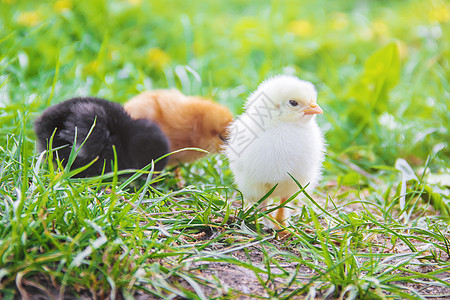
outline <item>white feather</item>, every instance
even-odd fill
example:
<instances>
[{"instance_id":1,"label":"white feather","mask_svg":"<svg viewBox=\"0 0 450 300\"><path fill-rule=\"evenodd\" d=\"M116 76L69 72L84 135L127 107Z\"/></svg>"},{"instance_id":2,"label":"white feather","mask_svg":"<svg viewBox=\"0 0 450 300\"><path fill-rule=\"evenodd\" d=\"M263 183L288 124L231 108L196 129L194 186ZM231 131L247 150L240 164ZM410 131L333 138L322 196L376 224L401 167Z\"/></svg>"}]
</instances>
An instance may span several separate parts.
<instances>
[{"instance_id":1,"label":"white feather","mask_svg":"<svg viewBox=\"0 0 450 300\"><path fill-rule=\"evenodd\" d=\"M317 103L317 92L311 83L292 76L281 75L264 81L255 92L250 95L245 106L245 112L233 122L229 129L229 142L225 149L225 153L229 160L229 164L238 187L243 194L246 201L252 203L264 196L276 183L278 186L272 195L273 198L287 198L299 190L296 184L289 175L290 174L300 182L302 186L308 185L308 192L312 191L320 179L325 149L323 136L314 115L305 115L304 110L312 103ZM296 100L299 104L297 108L289 106L288 100Z\"/></svg>"}]
</instances>

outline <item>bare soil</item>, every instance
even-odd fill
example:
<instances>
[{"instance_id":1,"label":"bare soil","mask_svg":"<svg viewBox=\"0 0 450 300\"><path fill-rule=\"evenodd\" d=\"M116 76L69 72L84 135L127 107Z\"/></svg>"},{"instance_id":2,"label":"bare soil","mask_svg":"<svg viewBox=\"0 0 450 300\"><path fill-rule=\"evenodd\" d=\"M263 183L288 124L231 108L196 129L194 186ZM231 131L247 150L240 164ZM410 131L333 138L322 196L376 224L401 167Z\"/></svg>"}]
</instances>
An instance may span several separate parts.
<instances>
[{"instance_id":1,"label":"bare soil","mask_svg":"<svg viewBox=\"0 0 450 300\"><path fill-rule=\"evenodd\" d=\"M219 288L202 285L201 287L206 296L213 298L238 299L246 299L269 298L268 290L282 292L293 292L301 286L289 284L288 280L278 278L267 282L267 276L257 277L254 272L244 267L230 263L201 261L190 264L191 268L197 277L204 278L206 282L219 282ZM60 287L56 284L52 283L49 279L39 275L36 275L28 279L23 279L14 299L31 299L35 300L56 299L60 296ZM449 282L449 287L436 286L433 282L429 282L424 279L421 284L413 284L402 282L396 284L409 288L413 288L426 298L431 297L435 299L450 299L450 271L439 275L440 279ZM297 272L298 282L306 284L310 278L315 275L309 267L286 263L281 265L282 269L275 265L271 265L271 272ZM242 250L231 253L232 257L242 261L251 261L252 265L263 268L261 251L254 248L246 252ZM111 299L111 295L97 295L93 296L89 290L71 289L66 288L62 299ZM407 266L411 271L425 274L436 270L436 266L417 266L414 260ZM157 299L153 296L139 291L133 296L137 299ZM398 245L394 251L404 253L410 251L406 246ZM178 282L186 288L190 288L189 284L178 278ZM290 299L303 299L306 295L295 295ZM116 295L116 299L125 299L119 290ZM317 293L315 299L324 299L322 293ZM412 275L404 272L403 276ZM335 299L331 297L326 299ZM182 299L178 297L174 299Z\"/></svg>"}]
</instances>

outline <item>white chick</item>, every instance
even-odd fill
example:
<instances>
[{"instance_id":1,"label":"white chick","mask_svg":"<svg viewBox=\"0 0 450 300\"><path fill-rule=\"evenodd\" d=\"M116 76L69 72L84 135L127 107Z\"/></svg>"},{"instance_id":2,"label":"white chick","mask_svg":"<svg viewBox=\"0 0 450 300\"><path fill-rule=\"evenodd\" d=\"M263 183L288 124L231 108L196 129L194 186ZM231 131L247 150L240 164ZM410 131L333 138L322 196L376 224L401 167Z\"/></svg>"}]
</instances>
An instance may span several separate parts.
<instances>
[{"instance_id":1,"label":"white chick","mask_svg":"<svg viewBox=\"0 0 450 300\"><path fill-rule=\"evenodd\" d=\"M294 76L280 75L262 82L254 93L250 95L245 105L245 112L231 124L229 131L229 139L225 149L225 153L227 157L237 185L247 203L255 203L260 199L273 187L278 184L271 196L272 201L284 202L300 189L289 175L290 173L303 187L309 184L306 190L310 193L318 182L321 176L321 167L324 157L325 148L323 136L315 118L316 114L323 114L323 110L317 105L317 93L312 83L299 79ZM286 213L287 208L283 207L274 212L273 216L280 225L290 216ZM267 200L260 205L263 211L268 204Z\"/></svg>"}]
</instances>

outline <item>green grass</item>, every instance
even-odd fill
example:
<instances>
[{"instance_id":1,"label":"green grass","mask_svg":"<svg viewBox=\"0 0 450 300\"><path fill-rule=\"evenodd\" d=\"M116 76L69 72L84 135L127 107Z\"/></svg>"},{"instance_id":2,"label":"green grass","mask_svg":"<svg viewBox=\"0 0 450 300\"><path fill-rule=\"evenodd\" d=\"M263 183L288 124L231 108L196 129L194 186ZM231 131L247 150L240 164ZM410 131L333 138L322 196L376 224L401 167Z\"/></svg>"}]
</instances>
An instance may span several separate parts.
<instances>
[{"instance_id":1,"label":"green grass","mask_svg":"<svg viewBox=\"0 0 450 300\"><path fill-rule=\"evenodd\" d=\"M1 0L0 8L0 294L6 300L18 295L25 297L36 292L116 298L120 296L130 299L141 293L163 298L216 299L233 299L241 295L257 298L356 298L371 299L400 298L421 299L433 292L435 297L450 297L449 157L450 91L449 45L450 7L445 1L287 1L268 3L177 1L172 4L154 1L25 1ZM71 179L72 174L48 163L49 157L36 152L32 122L46 107L73 96L87 95L103 97L121 103L145 89L175 87L187 94L211 97L238 114L246 97L265 77L284 72L291 72L316 84L319 91L319 101L326 114L318 119L326 134L328 149L323 180L299 216L292 219L286 229L293 235L285 240L276 240L276 232L262 229L262 214L255 209L244 210L225 159L220 154L180 168L186 185L179 189L173 170L167 170L158 177L143 181L136 175L125 181L112 174L97 178ZM248 285L248 291L226 279L226 271Z\"/></svg>"}]
</instances>

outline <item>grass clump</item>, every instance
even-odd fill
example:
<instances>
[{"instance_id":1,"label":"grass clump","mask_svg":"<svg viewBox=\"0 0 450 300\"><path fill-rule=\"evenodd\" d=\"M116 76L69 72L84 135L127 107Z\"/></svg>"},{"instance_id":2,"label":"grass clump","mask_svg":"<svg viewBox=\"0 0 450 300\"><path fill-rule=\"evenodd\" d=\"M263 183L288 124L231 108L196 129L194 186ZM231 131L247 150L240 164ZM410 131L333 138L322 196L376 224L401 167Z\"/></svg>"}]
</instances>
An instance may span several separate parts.
<instances>
[{"instance_id":1,"label":"grass clump","mask_svg":"<svg viewBox=\"0 0 450 300\"><path fill-rule=\"evenodd\" d=\"M443 1L426 2L411 0L395 3L343 1L337 2L314 1L259 3L182 1L172 5L148 1L6 1L0 1L0 201L0 293L3 299L41 295L52 297L128 298L144 295L151 298L232 299L239 297L291 299L296 297L366 299L450 297L449 187L448 78L448 4ZM191 165L179 166L184 185L170 168L157 177L148 176L152 166L124 178L118 172L88 179L75 179L59 165L50 163L52 153L37 153L31 122L48 106L73 96L98 96L122 103L143 90L157 88L178 88L187 94L211 97L239 114L244 100L263 78L280 73L293 73L316 84L325 114L319 121L326 134L328 152L321 185L297 215L285 227L292 234L284 240L276 239L277 233L262 226L265 214L253 208L242 208L242 197L233 185L232 175L223 156L214 155Z\"/></svg>"}]
</instances>

